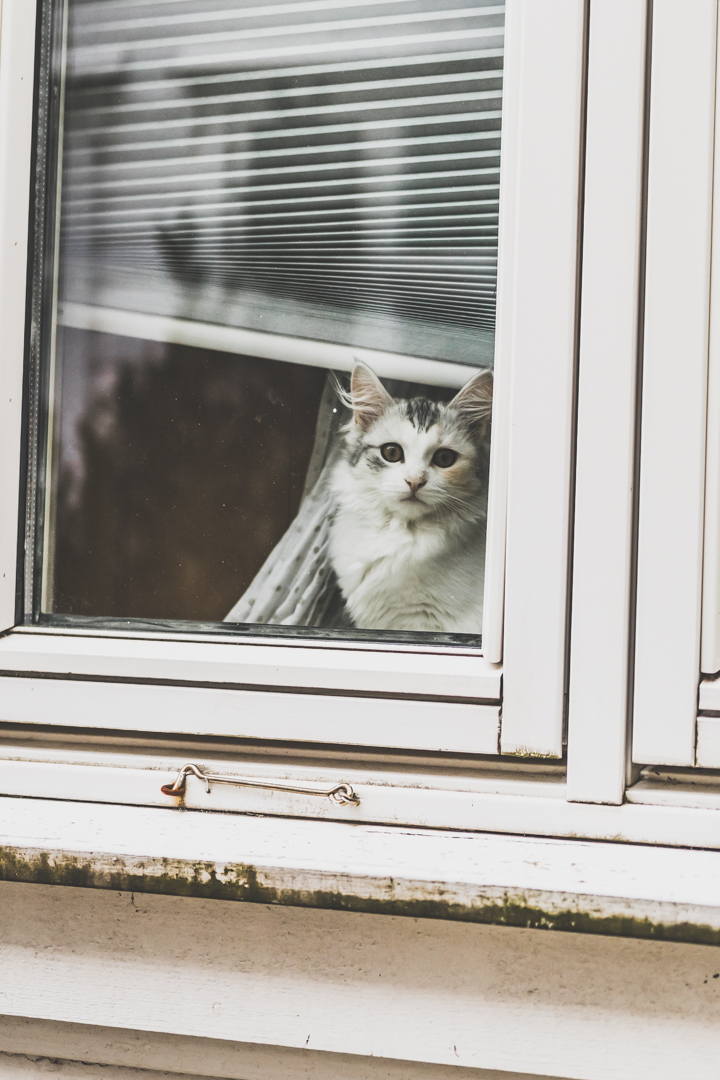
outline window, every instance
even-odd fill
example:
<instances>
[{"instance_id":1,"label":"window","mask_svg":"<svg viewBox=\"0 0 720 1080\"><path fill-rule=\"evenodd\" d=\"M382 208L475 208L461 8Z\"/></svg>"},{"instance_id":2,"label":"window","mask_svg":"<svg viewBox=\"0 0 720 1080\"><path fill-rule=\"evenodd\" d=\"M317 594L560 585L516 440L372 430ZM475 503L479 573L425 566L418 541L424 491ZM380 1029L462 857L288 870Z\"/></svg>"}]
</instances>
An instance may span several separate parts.
<instances>
[{"instance_id":1,"label":"window","mask_svg":"<svg viewBox=\"0 0 720 1080\"><path fill-rule=\"evenodd\" d=\"M61 99L57 161L48 130L46 202L57 170L57 224L46 206L46 242L36 266L36 304L48 313L37 343L38 380L47 368L49 429L38 486L46 492L43 509L31 507L42 577L27 572L28 615L146 618L246 625L444 631L480 639L491 378L449 415L443 407L477 370L492 365L497 254L503 5L477 2L465 8L425 2L217 6L201 0L159 13L143 5L68 3L64 60L47 57ZM441 615L441 598L405 611L400 589L419 591L434 569L426 567L392 592L392 552L356 571L379 580L360 589L352 582L360 547L397 543L431 524L428 541L456 562L468 581ZM370 428L356 448L362 459L336 477L343 428L350 416L333 383L359 359L388 380L386 390L361 366L355 398L375 392L377 411L356 409L354 429ZM388 404L387 389L396 397L423 396L410 424Z\"/></svg>"},{"instance_id":2,"label":"window","mask_svg":"<svg viewBox=\"0 0 720 1080\"><path fill-rule=\"evenodd\" d=\"M507 617L525 633L536 617L537 686L547 715L531 735L507 698L505 749L561 756L565 592L575 296L583 22L566 10L543 18L517 7L508 22L515 49L503 71L503 5L478 2L465 8L408 0L393 5L291 5L287 11L197 4L160 14L105 2L46 5L40 24L36 157L33 178L27 465L22 610L5 620L19 629L6 640L8 671L71 672L83 685L52 686L52 693L91 693L105 716L112 695L131 730L178 732L177 712L130 706L131 684L154 649L166 654L149 679L189 682L200 695L229 693L231 702L266 702L248 721L190 725L197 735L287 739L273 692L283 691L294 739L338 743L495 755L498 751L507 518L518 571L508 570ZM473 523L475 617L419 637L416 626L370 627L349 615L328 550L329 490L349 394L334 388L360 359L395 397L421 395L439 409L495 357L496 379L490 464L486 432L470 446L477 508L489 487L487 558L483 560L483 514ZM514 469L523 505L537 469L535 434L545 443L545 461L558 460L534 544L545 544L547 589L533 617L512 615L527 574L526 506L507 505L507 474ZM503 216L497 349L494 344L501 82L511 104L503 119ZM542 156L558 141L553 180L530 180L536 146L520 132L544 124ZM553 279L539 289L531 253L552 232L556 245ZM456 449L426 446L430 479L442 485L450 458ZM374 717L347 693L386 702ZM389 473L397 462L382 457L384 442L372 459ZM406 450L391 431L383 437L397 455ZM520 338L532 322L532 356Z\"/></svg>"},{"instance_id":3,"label":"window","mask_svg":"<svg viewBox=\"0 0 720 1080\"><path fill-rule=\"evenodd\" d=\"M652 61L647 138L647 185L644 311L640 326L641 350L636 470L631 478L637 492L635 624L627 655L632 658L632 760L626 797L631 804L698 811L696 838L688 843L717 847L715 816L718 805L718 714L718 462L717 275L711 272L717 255L717 4L698 4L680 39L671 5L655 5L652 22ZM692 61L692 73L679 97L673 84L674 57L679 46ZM674 166L674 132L682 110L687 158L682 180ZM675 832L683 816L666 816Z\"/></svg>"},{"instance_id":4,"label":"window","mask_svg":"<svg viewBox=\"0 0 720 1080\"><path fill-rule=\"evenodd\" d=\"M347 4L321 0L260 8L185 0L183 5L47 0L40 17L35 111L22 83L32 73L36 33L30 15L9 1L14 48L0 66L0 93L17 95L0 131L18 166L4 178L6 228L0 295L7 345L3 480L23 537L18 579L15 519L3 533L2 784L12 794L396 823L714 845L714 823L693 810L671 821L640 804L665 799L666 780L641 768L696 764L651 746L659 699L677 737L679 678L657 671L664 638L660 565L679 604L695 574L694 615L678 626L685 674L699 630L699 574L704 434L695 423L705 409L715 73L716 4L699 3L680 28L693 65L687 81L692 197L680 191L674 163L680 100L673 79L677 22L670 4L580 5L571 0L453 5L429 0ZM366 486L388 476L410 502L444 490L463 454L474 462L470 585L475 620L384 621L353 605L337 546L339 465L346 427L360 440L397 408L399 420L366 446ZM454 444L442 426L456 396L477 371L466 445ZM681 506L672 540L660 528L671 479ZM26 270L14 248L26 243L29 186L28 347L23 351ZM699 663L683 687L694 741ZM696 367L678 388L668 374L681 347ZM358 561L370 556L368 533L351 534ZM634 765L627 751L632 691ZM676 292L678 252L689 268Z\"/></svg>"}]
</instances>

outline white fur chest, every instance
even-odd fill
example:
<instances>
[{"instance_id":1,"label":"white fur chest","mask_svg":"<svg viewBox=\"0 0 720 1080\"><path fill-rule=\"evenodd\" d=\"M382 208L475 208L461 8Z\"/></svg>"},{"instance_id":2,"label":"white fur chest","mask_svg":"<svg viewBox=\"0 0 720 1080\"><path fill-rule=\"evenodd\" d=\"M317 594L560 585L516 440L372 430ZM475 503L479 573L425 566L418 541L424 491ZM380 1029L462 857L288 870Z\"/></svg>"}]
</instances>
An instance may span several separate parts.
<instances>
[{"instance_id":1,"label":"white fur chest","mask_svg":"<svg viewBox=\"0 0 720 1080\"><path fill-rule=\"evenodd\" d=\"M484 550L484 530L479 522L451 534L434 520L408 523L396 519L380 520L347 507L338 510L331 530L330 550L332 562L352 618L358 627L372 629L392 629L481 633Z\"/></svg>"}]
</instances>

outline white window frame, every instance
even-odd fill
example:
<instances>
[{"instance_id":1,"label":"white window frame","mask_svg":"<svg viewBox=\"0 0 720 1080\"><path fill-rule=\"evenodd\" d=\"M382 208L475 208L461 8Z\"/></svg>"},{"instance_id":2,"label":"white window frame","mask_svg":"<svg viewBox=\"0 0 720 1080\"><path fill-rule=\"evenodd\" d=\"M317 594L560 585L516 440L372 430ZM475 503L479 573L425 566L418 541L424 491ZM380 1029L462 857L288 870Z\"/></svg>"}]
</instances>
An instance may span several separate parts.
<instances>
[{"instance_id":1,"label":"white window frame","mask_svg":"<svg viewBox=\"0 0 720 1080\"><path fill-rule=\"evenodd\" d=\"M644 349L642 385L637 566L637 606L632 757L637 764L686 767L712 763L712 754L704 750L696 757L698 703L699 673L716 671L717 629L718 493L717 489L718 443L718 274L713 274L711 302L711 253L717 261L720 218L718 214L717 65L718 6L715 0L698 0L680 21L669 0L656 0L654 15L650 108ZM679 48L688 60L687 75L678 93L676 62ZM675 139L679 121L683 130L683 164L678 168ZM700 709L709 707L706 693L700 689Z\"/></svg>"},{"instance_id":2,"label":"white window frame","mask_svg":"<svg viewBox=\"0 0 720 1080\"><path fill-rule=\"evenodd\" d=\"M488 537L486 645L483 656L472 650L360 644L237 638L214 640L161 633L139 636L105 631L64 633L26 626L0 639L0 667L18 675L59 673L77 679L164 679L190 686L197 682L260 688L372 695L375 723L360 707L335 708L334 742L405 747L414 742L419 749L444 749L479 754L497 754L505 578L507 582L506 684L530 685L522 635L531 634L539 644L533 655L533 698L544 703L529 723L510 695L506 708L507 752L525 751L560 758L562 751L564 653L577 246L577 214L583 54L582 6L562 0L543 5L542 17L534 4L512 0L508 6L508 55L502 217L504 235L500 273L498 377ZM34 12L23 0L8 0L3 17L2 129L4 220L2 257L4 365L4 408L13 414L2 430L3 492L10 512L3 514L1 627L14 626L15 541L19 516L20 383L25 323L22 225L27 221L30 168L31 93L18 101L16 83L32 83L34 56ZM319 696L289 724L278 721L276 704L253 713L253 721L239 721L232 733L240 737L287 738L289 726L305 741L327 740L329 711ZM537 489L537 439L551 433L545 452L552 476L544 516L534 525L532 540L525 534L529 493ZM13 720L33 723L33 680L15 678ZM540 180L536 124L552 137L554 172ZM133 711L133 728L157 725L158 718L148 696L147 712L141 700ZM539 557L548 559L545 589L525 600ZM441 700L414 710L432 717L427 723L408 720L408 701L421 697ZM210 715L216 689L197 689L195 707L201 715ZM96 708L106 714L107 684L95 681ZM50 680L52 691L71 699L73 687ZM552 275L541 272L553 236ZM539 96L535 81L543 71L553 75ZM510 544L505 568L506 506ZM508 433L524 430L523 447ZM284 696L285 712L296 698Z\"/></svg>"},{"instance_id":3,"label":"white window frame","mask_svg":"<svg viewBox=\"0 0 720 1080\"><path fill-rule=\"evenodd\" d=\"M650 63L644 160L632 125L641 130L637 94L620 127L611 131L605 114L605 196L623 175L626 201L615 199L616 220L606 215L593 258L593 225L604 220L593 212L594 183L603 173L593 161L592 30L590 50L582 326L580 358L568 769L568 799L616 805L626 827L637 810L655 843L673 844L688 825L687 846L720 849L720 776L706 771L720 767L720 681L717 677L720 429L718 340L720 276L711 274L711 257L720 250L718 108L718 0L700 0L678 16L672 0L654 0L648 36ZM677 87L677 53L687 58L681 93ZM683 162L679 169L675 141L678 125L683 129ZM636 281L640 303L635 310L629 302L631 282ZM625 173L611 158L624 143ZM645 188L644 250L640 206ZM634 338L638 341L637 365L632 363ZM583 413L584 394L590 394L589 412ZM604 90L609 101L614 93L609 81ZM604 275L602 306L596 306ZM631 19L631 5L623 5L626 19ZM602 461L595 447L605 441ZM592 401L602 404L602 420Z\"/></svg>"},{"instance_id":4,"label":"white window frame","mask_svg":"<svg viewBox=\"0 0 720 1080\"><path fill-rule=\"evenodd\" d=\"M654 319L670 317L659 255L644 294L643 229L645 174L661 176L678 112L671 110L669 50L678 26L670 0L654 1L650 146L645 156L647 0L543 0L509 0L507 7L496 385L491 471L483 650L242 636L14 627L20 477L20 431L31 119L35 16L24 0L4 0L0 51L0 326L3 342L0 445L2 516L0 614L0 698L5 739L0 756L0 791L6 795L151 806L200 808L365 822L720 848L716 794L689 795L629 769L628 744L632 666L636 517L647 519L647 501L636 508L636 414L638 341L644 332L646 376L661 334ZM211 796L193 775L181 800L159 792L187 759L256 781L315 786L350 782L360 804L339 806L307 794L213 786ZM692 125L691 147L700 189L708 156L707 82L715 45L694 63L691 92L706 102ZM717 0L701 0L681 21L690 51L716 19ZM648 249L672 195L649 183ZM684 207L699 236L707 206L699 196L672 204ZM637 614L637 638L658 615L644 590ZM635 734L642 730L642 656L637 653ZM617 436L609 456L599 459L596 445L611 429ZM651 409L652 374L643 384L643 410ZM647 569L641 529L636 565ZM652 448L643 441L643 470L652 465ZM641 295L647 295L645 329L640 325ZM561 765L567 721L567 770Z\"/></svg>"},{"instance_id":5,"label":"white window frame","mask_svg":"<svg viewBox=\"0 0 720 1080\"><path fill-rule=\"evenodd\" d=\"M703 806L716 815L720 807L720 527L720 275L717 271L720 243L720 143L718 136L718 5L715 0L702 0L687 11L681 25L669 0L655 0L648 164L647 267L642 385L638 514L636 638L632 738L632 759L636 767L646 766L643 779L626 793L628 798L645 804L658 802L675 818L673 807ZM681 95L678 91L675 62L679 49L689 60ZM678 170L674 142L677 123L683 125L683 165Z\"/></svg>"}]
</instances>

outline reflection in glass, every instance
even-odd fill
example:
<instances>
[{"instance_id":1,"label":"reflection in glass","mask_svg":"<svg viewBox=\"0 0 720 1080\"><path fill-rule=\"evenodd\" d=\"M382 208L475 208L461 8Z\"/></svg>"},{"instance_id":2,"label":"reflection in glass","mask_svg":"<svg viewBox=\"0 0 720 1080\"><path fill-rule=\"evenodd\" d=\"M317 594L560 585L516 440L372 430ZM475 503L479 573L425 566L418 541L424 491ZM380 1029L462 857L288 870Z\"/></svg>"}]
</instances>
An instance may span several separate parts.
<instances>
[{"instance_id":1,"label":"reflection in glass","mask_svg":"<svg viewBox=\"0 0 720 1080\"><path fill-rule=\"evenodd\" d=\"M62 144L58 165L61 217L53 291L56 322L43 348L51 383L42 613L302 626L480 633L491 382L485 375L454 406L451 401L475 371L491 367L493 358L504 5L477 0L460 8L446 0L325 0L261 6L236 0L69 0L64 57ZM390 614L392 585L412 595L418 611ZM363 395L375 388L377 415L368 424ZM373 595L362 603L350 581L360 575ZM373 508L377 546L385 571L371 562ZM397 461L382 454L388 443L400 447ZM426 530L424 568L417 539ZM415 559L415 577L397 577Z\"/></svg>"}]
</instances>

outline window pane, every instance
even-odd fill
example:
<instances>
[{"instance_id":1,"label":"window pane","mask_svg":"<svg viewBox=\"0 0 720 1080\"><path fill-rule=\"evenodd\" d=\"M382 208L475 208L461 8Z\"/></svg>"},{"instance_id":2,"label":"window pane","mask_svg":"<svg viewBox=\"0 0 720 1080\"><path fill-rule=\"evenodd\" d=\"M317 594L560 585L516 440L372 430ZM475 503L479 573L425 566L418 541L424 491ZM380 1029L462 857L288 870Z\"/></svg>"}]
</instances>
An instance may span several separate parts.
<instances>
[{"instance_id":1,"label":"window pane","mask_svg":"<svg viewBox=\"0 0 720 1080\"><path fill-rule=\"evenodd\" d=\"M234 0L70 0L67 11L49 8L41 63L49 107L39 115L40 194L36 227L35 310L41 312L34 350L40 421L40 467L31 489L36 557L27 575L28 615L37 620L77 617L167 619L331 630L351 636L357 631L480 634L494 332L502 65L503 5L475 0L463 7L433 0L358 3L316 0L259 6Z\"/></svg>"}]
</instances>

